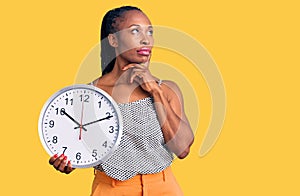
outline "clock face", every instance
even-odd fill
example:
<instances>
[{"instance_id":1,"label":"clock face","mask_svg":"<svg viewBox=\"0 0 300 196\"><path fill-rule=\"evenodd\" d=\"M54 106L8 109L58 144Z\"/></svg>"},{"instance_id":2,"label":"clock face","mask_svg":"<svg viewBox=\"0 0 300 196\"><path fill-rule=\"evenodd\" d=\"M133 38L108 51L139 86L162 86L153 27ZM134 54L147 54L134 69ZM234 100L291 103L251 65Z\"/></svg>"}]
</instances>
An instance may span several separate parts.
<instances>
[{"instance_id":1,"label":"clock face","mask_svg":"<svg viewBox=\"0 0 300 196\"><path fill-rule=\"evenodd\" d=\"M63 154L68 157L74 168L80 168L91 167L99 164L108 159L117 147L120 141L122 134L122 121L120 112L117 105L111 97L104 91L94 86L88 85L74 85L65 88L54 94L45 104L40 114L39 123L39 135L43 146L50 156L57 154Z\"/></svg>"}]
</instances>

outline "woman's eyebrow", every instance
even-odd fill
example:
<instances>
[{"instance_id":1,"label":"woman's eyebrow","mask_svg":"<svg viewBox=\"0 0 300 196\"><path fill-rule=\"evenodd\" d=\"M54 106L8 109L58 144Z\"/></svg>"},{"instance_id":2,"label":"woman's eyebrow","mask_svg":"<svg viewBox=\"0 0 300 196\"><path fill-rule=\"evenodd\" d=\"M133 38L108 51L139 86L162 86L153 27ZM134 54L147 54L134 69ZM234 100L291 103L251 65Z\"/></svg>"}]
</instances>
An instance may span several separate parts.
<instances>
[{"instance_id":1,"label":"woman's eyebrow","mask_svg":"<svg viewBox=\"0 0 300 196\"><path fill-rule=\"evenodd\" d=\"M133 24L128 27L129 28L130 28L134 26L139 27L141 26L137 24Z\"/></svg>"},{"instance_id":2,"label":"woman's eyebrow","mask_svg":"<svg viewBox=\"0 0 300 196\"><path fill-rule=\"evenodd\" d=\"M147 26L147 25L141 25L137 24L133 24L128 27L129 28L136 26L135 27ZM153 26L152 25L148 25L148 27L149 28L153 28Z\"/></svg>"}]
</instances>

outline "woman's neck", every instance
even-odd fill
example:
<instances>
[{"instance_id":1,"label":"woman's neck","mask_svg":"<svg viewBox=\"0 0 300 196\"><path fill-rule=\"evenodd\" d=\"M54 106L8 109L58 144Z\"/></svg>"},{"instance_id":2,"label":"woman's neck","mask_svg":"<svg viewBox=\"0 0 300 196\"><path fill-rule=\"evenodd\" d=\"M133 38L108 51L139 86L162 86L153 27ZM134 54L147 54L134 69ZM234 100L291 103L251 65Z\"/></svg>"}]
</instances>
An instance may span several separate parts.
<instances>
[{"instance_id":1,"label":"woman's neck","mask_svg":"<svg viewBox=\"0 0 300 196\"><path fill-rule=\"evenodd\" d=\"M118 58L117 58L115 62L114 68L113 69L110 74L110 77L115 85L122 84L129 84L129 82L131 74L131 70L123 71L122 68L130 63L122 59Z\"/></svg>"}]
</instances>

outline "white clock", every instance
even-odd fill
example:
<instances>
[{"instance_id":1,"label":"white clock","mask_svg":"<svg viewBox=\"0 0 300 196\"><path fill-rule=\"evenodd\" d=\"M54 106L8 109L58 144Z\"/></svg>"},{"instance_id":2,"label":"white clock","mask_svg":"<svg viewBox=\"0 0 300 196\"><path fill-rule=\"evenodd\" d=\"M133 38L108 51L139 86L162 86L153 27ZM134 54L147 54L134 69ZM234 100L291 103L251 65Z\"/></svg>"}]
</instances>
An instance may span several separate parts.
<instances>
[{"instance_id":1,"label":"white clock","mask_svg":"<svg viewBox=\"0 0 300 196\"><path fill-rule=\"evenodd\" d=\"M108 159L117 147L121 139L123 130L122 119L118 106L112 98L104 91L92 85L79 84L66 87L57 92L49 98L43 107L40 114L38 125L40 139L43 146L50 156L63 154L67 156L74 168L83 168L92 167L101 163Z\"/></svg>"}]
</instances>

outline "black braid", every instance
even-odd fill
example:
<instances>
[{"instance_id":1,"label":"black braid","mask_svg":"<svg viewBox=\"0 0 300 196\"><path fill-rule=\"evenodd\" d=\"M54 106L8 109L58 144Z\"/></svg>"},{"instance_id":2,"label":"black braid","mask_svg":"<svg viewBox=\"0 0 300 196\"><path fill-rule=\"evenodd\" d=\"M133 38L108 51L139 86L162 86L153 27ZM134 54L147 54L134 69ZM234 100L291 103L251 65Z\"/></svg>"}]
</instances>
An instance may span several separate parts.
<instances>
[{"instance_id":1,"label":"black braid","mask_svg":"<svg viewBox=\"0 0 300 196\"><path fill-rule=\"evenodd\" d=\"M116 19L120 17L126 12L132 10L136 10L141 11L139 8L131 6L121 6L123 7L116 8L107 12L103 18L101 28L101 59L102 75L111 72L114 66L116 58L115 50L112 46L111 47L107 38L109 34L117 32L118 30L116 26Z\"/></svg>"}]
</instances>

